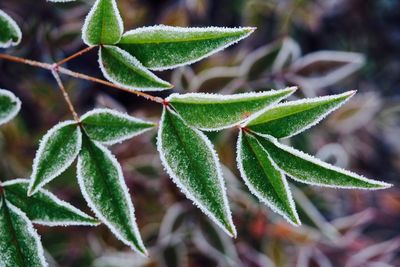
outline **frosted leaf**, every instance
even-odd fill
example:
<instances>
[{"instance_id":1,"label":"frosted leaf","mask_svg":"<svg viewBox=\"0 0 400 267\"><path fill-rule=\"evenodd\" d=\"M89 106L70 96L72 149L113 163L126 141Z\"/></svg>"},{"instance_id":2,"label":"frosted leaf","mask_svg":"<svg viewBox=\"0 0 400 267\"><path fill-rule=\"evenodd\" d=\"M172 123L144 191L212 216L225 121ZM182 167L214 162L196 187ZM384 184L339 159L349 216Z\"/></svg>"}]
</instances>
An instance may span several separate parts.
<instances>
[{"instance_id":1,"label":"frosted leaf","mask_svg":"<svg viewBox=\"0 0 400 267\"><path fill-rule=\"evenodd\" d=\"M7 90L1 89L0 90L0 125L8 122L16 116L19 111L21 106L21 102L20 101L14 94Z\"/></svg>"},{"instance_id":2,"label":"frosted leaf","mask_svg":"<svg viewBox=\"0 0 400 267\"><path fill-rule=\"evenodd\" d=\"M249 116L255 112L262 110L270 105L274 104L287 97L296 91L297 87L292 87L281 90L273 90L265 92L253 93L243 93L232 95L226 95L199 93L177 94L170 95L166 100L189 125L204 130L219 130L236 125L243 121Z\"/></svg>"},{"instance_id":3,"label":"frosted leaf","mask_svg":"<svg viewBox=\"0 0 400 267\"><path fill-rule=\"evenodd\" d=\"M38 190L33 196L28 197L27 194L29 183L29 179L15 179L3 183L2 186L4 188L7 201L15 205L25 213L29 219L35 223L51 226L85 225L94 226L98 224L99 222L68 203L59 199L53 194L46 190L42 189Z\"/></svg>"},{"instance_id":4,"label":"frosted leaf","mask_svg":"<svg viewBox=\"0 0 400 267\"><path fill-rule=\"evenodd\" d=\"M78 158L77 171L78 182L82 193L89 206L96 215L112 232L117 238L134 250L144 255L148 254L147 253L142 241L136 222L133 205L126 185L123 176L121 167L115 158L108 149L101 145L90 140L88 136L83 135L83 146Z\"/></svg>"},{"instance_id":5,"label":"frosted leaf","mask_svg":"<svg viewBox=\"0 0 400 267\"><path fill-rule=\"evenodd\" d=\"M129 89L141 91L158 91L172 88L172 85L165 81L159 78L147 69L134 57L125 51L115 46L102 46L99 51L99 64L104 77L110 81L118 85Z\"/></svg>"},{"instance_id":6,"label":"frosted leaf","mask_svg":"<svg viewBox=\"0 0 400 267\"><path fill-rule=\"evenodd\" d=\"M94 109L81 117L81 121L86 133L92 139L106 145L110 145L121 142L138 135L153 128L155 125L154 123L145 121L111 109Z\"/></svg>"},{"instance_id":7,"label":"frosted leaf","mask_svg":"<svg viewBox=\"0 0 400 267\"><path fill-rule=\"evenodd\" d=\"M6 48L11 46L15 46L19 44L22 38L22 34L20 28L12 18L4 12L5 11L0 10L0 48Z\"/></svg>"},{"instance_id":8,"label":"frosted leaf","mask_svg":"<svg viewBox=\"0 0 400 267\"><path fill-rule=\"evenodd\" d=\"M354 91L350 91L342 94L320 97L282 103L255 114L247 120L244 124L245 127L257 133L270 135L279 138L285 138L293 136L306 130L317 124L329 114L341 106L356 93Z\"/></svg>"},{"instance_id":9,"label":"frosted leaf","mask_svg":"<svg viewBox=\"0 0 400 267\"><path fill-rule=\"evenodd\" d=\"M267 136L262 136L258 135L256 137L259 142L269 154L271 158L282 171L295 180L304 183L313 185L339 188L358 189L382 189L390 187L391 185L383 182L369 179L357 174L337 167L324 162L300 151L282 144L278 142L275 138Z\"/></svg>"},{"instance_id":10,"label":"frosted leaf","mask_svg":"<svg viewBox=\"0 0 400 267\"><path fill-rule=\"evenodd\" d=\"M33 164L33 171L31 177L31 181L28 193L30 195L34 194L39 189L66 170L72 163L78 154L81 147L82 139L81 131L74 121L66 121L58 124L48 131L42 139L36 154Z\"/></svg>"},{"instance_id":11,"label":"frosted leaf","mask_svg":"<svg viewBox=\"0 0 400 267\"><path fill-rule=\"evenodd\" d=\"M89 45L98 45L113 44L117 43L120 39L122 35L123 31L123 22L118 10L118 8L115 0L97 0L91 9L85 20L82 31L82 38L85 44Z\"/></svg>"},{"instance_id":12,"label":"frosted leaf","mask_svg":"<svg viewBox=\"0 0 400 267\"><path fill-rule=\"evenodd\" d=\"M242 177L250 191L259 199L270 207L273 211L278 213L284 217L289 222L295 225L300 225L300 221L298 217L293 199L287 182L285 176L275 163L271 158L268 153L261 145L255 137L248 133L244 133L240 130L237 146L237 162Z\"/></svg>"},{"instance_id":13,"label":"frosted leaf","mask_svg":"<svg viewBox=\"0 0 400 267\"><path fill-rule=\"evenodd\" d=\"M230 236L236 236L236 230L233 224L229 207L226 195L226 191L217 155L211 143L203 133L185 124L183 120L173 111L168 108L163 110L163 112L159 128L157 140L157 145L160 155L162 163L174 182L189 199Z\"/></svg>"},{"instance_id":14,"label":"frosted leaf","mask_svg":"<svg viewBox=\"0 0 400 267\"><path fill-rule=\"evenodd\" d=\"M209 27L201 28L192 28L176 27L161 25L139 28L124 33L118 45L120 47L138 59L144 66L154 70L161 70L170 69L196 62L217 52L249 36L255 29L250 27L240 28Z\"/></svg>"},{"instance_id":15,"label":"frosted leaf","mask_svg":"<svg viewBox=\"0 0 400 267\"><path fill-rule=\"evenodd\" d=\"M45 259L42 245L40 241L40 238L26 214L2 197L1 196L0 201L0 266L5 267L17 267L36 266L41 267L48 266Z\"/></svg>"}]
</instances>

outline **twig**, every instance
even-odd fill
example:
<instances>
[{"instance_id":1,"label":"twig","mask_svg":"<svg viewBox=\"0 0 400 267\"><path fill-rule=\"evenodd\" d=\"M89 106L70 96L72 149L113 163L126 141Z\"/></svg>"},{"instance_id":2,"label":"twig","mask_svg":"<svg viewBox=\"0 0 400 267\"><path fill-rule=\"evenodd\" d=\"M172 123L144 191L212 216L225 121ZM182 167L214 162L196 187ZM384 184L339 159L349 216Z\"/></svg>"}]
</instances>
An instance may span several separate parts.
<instances>
[{"instance_id":1,"label":"twig","mask_svg":"<svg viewBox=\"0 0 400 267\"><path fill-rule=\"evenodd\" d=\"M55 79L58 85L58 86L62 92L64 98L67 103L69 109L73 116L75 121L80 124L80 120L69 96L65 89L65 88L57 71L57 67L56 63L51 71L51 72Z\"/></svg>"},{"instance_id":2,"label":"twig","mask_svg":"<svg viewBox=\"0 0 400 267\"><path fill-rule=\"evenodd\" d=\"M86 48L81 50L70 56L56 63L56 66L60 66L65 63L84 54L90 51L94 48L98 46L90 46Z\"/></svg>"},{"instance_id":3,"label":"twig","mask_svg":"<svg viewBox=\"0 0 400 267\"><path fill-rule=\"evenodd\" d=\"M52 70L53 67L52 64L45 63L27 59L13 56L5 54L0 54L0 58L3 59L10 61L11 61L28 65L45 69L50 70Z\"/></svg>"},{"instance_id":4,"label":"twig","mask_svg":"<svg viewBox=\"0 0 400 267\"><path fill-rule=\"evenodd\" d=\"M130 89L120 86L104 80L76 72L70 70L62 67L59 67L56 63L57 71L66 75L81 79L87 80L105 85L127 92L143 97L148 100L158 103L162 104L164 103L164 99L160 97L153 96L149 94L143 92ZM36 61L22 58L9 55L5 54L0 54L0 59L4 59L6 60L24 64L45 69L52 71L54 69L54 65L46 63Z\"/></svg>"},{"instance_id":5,"label":"twig","mask_svg":"<svg viewBox=\"0 0 400 267\"><path fill-rule=\"evenodd\" d=\"M143 97L151 101L163 104L164 100L163 98L154 96L148 94L143 92L130 89L120 86L104 80L90 76L81 73L75 72L65 68L61 67L59 67L59 72L64 74L70 76L80 79L82 79L101 84L121 90L126 92L135 94L135 95Z\"/></svg>"}]
</instances>

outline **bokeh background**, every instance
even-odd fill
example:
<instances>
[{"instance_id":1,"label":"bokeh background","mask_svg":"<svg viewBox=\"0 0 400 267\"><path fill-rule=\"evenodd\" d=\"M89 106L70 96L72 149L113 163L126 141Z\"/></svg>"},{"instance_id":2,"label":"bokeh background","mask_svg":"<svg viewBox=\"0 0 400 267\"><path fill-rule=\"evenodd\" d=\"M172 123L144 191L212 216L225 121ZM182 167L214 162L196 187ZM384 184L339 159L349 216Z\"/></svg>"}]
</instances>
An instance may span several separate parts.
<instances>
[{"instance_id":1,"label":"bokeh background","mask_svg":"<svg viewBox=\"0 0 400 267\"><path fill-rule=\"evenodd\" d=\"M289 85L299 85L300 89L293 98L311 97L357 89L358 93L343 107L317 126L289 141L295 147L336 165L396 185L390 189L378 191L338 190L306 186L293 182L291 186L303 223L302 227L292 227L250 195L240 179L235 163L236 132L227 130L209 135L218 150L222 162L235 224L238 229L238 238L232 240L222 233L178 191L162 168L155 147L155 130L111 148L123 167L126 181L132 194L141 233L150 252L150 258L139 257L113 237L106 227L38 227L51 266L96 266L107 267L156 266L313 266L383 267L400 265L400 191L398 187L400 168L400 0L158 0L119 0L118 4L124 19L125 29L157 24L185 26L257 26L257 31L245 41L194 65L157 74L175 84L175 92L217 92L228 94L237 92L276 89ZM13 91L23 102L22 110L17 118L0 129L0 175L3 180L29 176L34 155L40 139L48 129L61 120L71 119L67 108L50 72L0 60L0 87ZM61 4L27 0L1 0L0 7L13 17L23 29L22 44L5 52L15 55L47 62L57 61L83 48L79 30L93 1L79 1ZM115 89L67 77L62 78L80 114L95 107L109 107L156 121L160 114L160 106ZM74 169L70 168L47 187L57 195L90 213L78 189ZM100 77L95 50L68 63L67 68Z\"/></svg>"}]
</instances>

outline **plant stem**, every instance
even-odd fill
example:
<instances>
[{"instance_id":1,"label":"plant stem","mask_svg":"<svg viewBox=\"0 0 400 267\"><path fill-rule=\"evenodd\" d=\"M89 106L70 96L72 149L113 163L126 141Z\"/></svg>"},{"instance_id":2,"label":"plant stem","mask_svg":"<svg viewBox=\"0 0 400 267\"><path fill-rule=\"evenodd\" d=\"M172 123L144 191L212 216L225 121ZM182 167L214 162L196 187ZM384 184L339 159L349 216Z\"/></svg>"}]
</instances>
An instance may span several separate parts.
<instances>
[{"instance_id":1,"label":"plant stem","mask_svg":"<svg viewBox=\"0 0 400 267\"><path fill-rule=\"evenodd\" d=\"M58 85L58 86L62 92L64 98L67 104L69 109L73 116L75 121L78 123L80 123L80 121L79 117L76 112L71 100L65 88L57 71L57 65L55 64L53 69L51 71Z\"/></svg>"},{"instance_id":2,"label":"plant stem","mask_svg":"<svg viewBox=\"0 0 400 267\"><path fill-rule=\"evenodd\" d=\"M28 65L45 69L50 70L52 70L53 66L50 64L36 61L18 57L13 56L5 54L0 54L0 58L3 59L10 61L11 61Z\"/></svg>"},{"instance_id":3,"label":"plant stem","mask_svg":"<svg viewBox=\"0 0 400 267\"><path fill-rule=\"evenodd\" d=\"M107 81L80 73L72 71L66 68L58 67L56 63L57 71L66 75L81 79L87 80L105 85L127 92L143 97L148 100L158 103L162 104L164 103L164 99L160 97L153 96L149 94L139 91L134 90L119 86ZM0 59L4 59L6 60L24 64L45 69L52 71L55 69L54 64L45 63L27 59L0 53Z\"/></svg>"},{"instance_id":4,"label":"plant stem","mask_svg":"<svg viewBox=\"0 0 400 267\"><path fill-rule=\"evenodd\" d=\"M64 59L57 62L56 65L56 66L60 66L65 63L84 54L90 51L94 48L98 46L90 46L88 47L87 47Z\"/></svg>"},{"instance_id":5,"label":"plant stem","mask_svg":"<svg viewBox=\"0 0 400 267\"><path fill-rule=\"evenodd\" d=\"M132 93L138 96L144 97L144 98L154 102L161 103L161 105L164 101L164 99L160 97L153 96L149 94L143 92L130 89L117 85L107 81L80 73L72 71L68 69L61 67L58 68L59 72L64 74L70 76L80 79L86 80L97 83L105 85L130 93Z\"/></svg>"}]
</instances>

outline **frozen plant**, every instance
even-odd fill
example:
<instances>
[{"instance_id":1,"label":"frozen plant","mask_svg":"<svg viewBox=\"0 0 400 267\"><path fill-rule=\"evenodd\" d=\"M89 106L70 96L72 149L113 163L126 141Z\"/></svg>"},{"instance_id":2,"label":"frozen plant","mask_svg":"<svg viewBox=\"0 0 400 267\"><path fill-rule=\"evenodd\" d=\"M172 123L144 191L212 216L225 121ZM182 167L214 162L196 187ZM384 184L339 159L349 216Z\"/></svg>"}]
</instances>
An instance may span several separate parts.
<instances>
[{"instance_id":1,"label":"frozen plant","mask_svg":"<svg viewBox=\"0 0 400 267\"><path fill-rule=\"evenodd\" d=\"M88 47L65 59L53 64L34 61L0 53L0 58L49 70L54 77L72 115L73 120L61 122L48 131L41 140L34 160L30 179L19 179L1 182L0 191L0 266L46 266L39 237L32 226L32 222L47 225L96 225L100 222L105 224L114 235L125 244L141 254L147 255L135 218L135 210L119 163L107 147L158 127L157 148L166 171L185 196L229 236L235 237L237 233L233 222L220 163L213 145L203 132L234 128L238 129L237 154L237 165L245 183L254 195L293 225L301 225L286 177L311 185L358 189L380 189L390 187L387 183L369 179L331 165L281 143L279 139L291 137L313 126L348 100L355 92L351 91L336 95L279 103L295 92L296 87L261 92L243 93L228 95L197 93L179 94L175 93L165 98L149 95L149 91L171 90L172 85L156 76L152 71L166 70L193 63L211 55L249 36L255 29L250 27L228 28L217 27L195 28L172 27L161 25L136 29L124 32L123 22L115 0L97 0L86 17L82 31L82 39ZM163 110L160 121L156 123L132 117L110 109L95 109L81 116L76 111L63 85L60 74L104 84L145 98L160 104ZM77 158L77 178L81 193L97 219L92 218L46 191L42 187L59 176L73 163ZM72 71L61 66L65 63L93 49L98 49L99 66L107 81ZM0 15L0 43L3 48L16 45L21 41L21 31L15 22L1 10ZM20 102L11 92L0 90L0 123L6 123L19 111Z\"/></svg>"}]
</instances>

